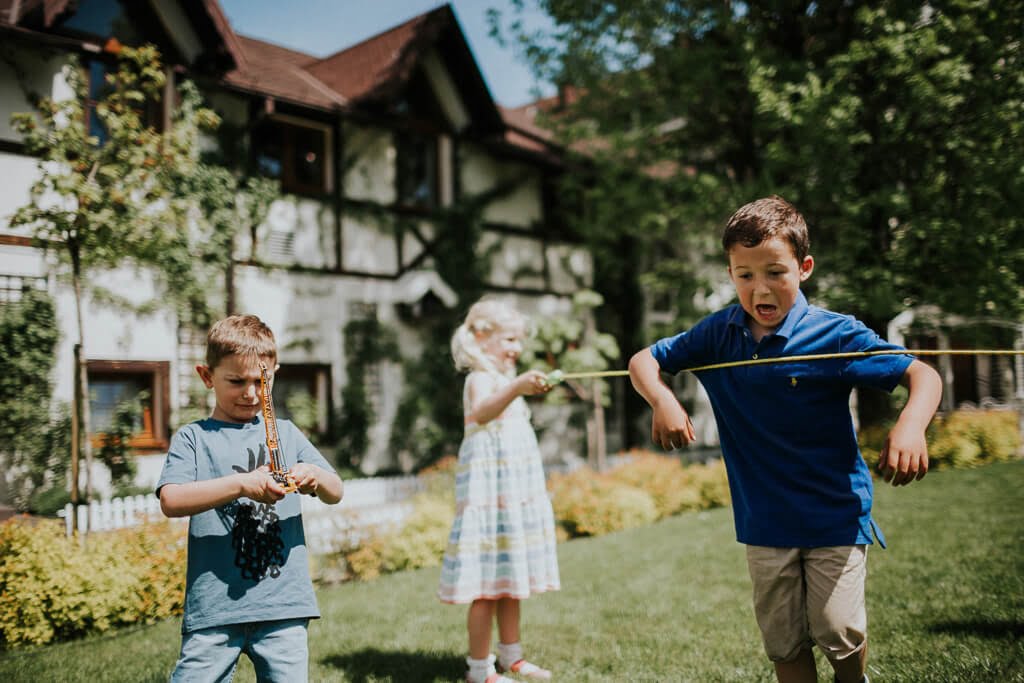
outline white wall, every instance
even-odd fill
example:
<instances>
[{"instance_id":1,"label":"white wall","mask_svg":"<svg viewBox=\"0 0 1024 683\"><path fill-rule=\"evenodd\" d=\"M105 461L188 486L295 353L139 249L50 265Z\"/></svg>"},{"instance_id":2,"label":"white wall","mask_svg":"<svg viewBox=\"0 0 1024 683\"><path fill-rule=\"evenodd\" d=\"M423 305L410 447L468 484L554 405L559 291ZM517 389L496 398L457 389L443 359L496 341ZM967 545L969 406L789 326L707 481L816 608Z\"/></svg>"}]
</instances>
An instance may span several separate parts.
<instances>
[{"instance_id":1,"label":"white wall","mask_svg":"<svg viewBox=\"0 0 1024 683\"><path fill-rule=\"evenodd\" d=\"M397 154L393 142L392 132L385 129L347 125L342 128L344 157L342 164L342 178L344 195L352 199L387 204L393 203L396 198L396 175L395 166Z\"/></svg>"},{"instance_id":2,"label":"white wall","mask_svg":"<svg viewBox=\"0 0 1024 683\"><path fill-rule=\"evenodd\" d=\"M470 144L460 146L459 170L462 193L467 196L474 196L492 189L503 183L517 183L513 192L489 204L484 211L485 221L521 227L529 227L542 219L541 175L537 169L525 164L493 158L478 146Z\"/></svg>"},{"instance_id":3,"label":"white wall","mask_svg":"<svg viewBox=\"0 0 1024 683\"><path fill-rule=\"evenodd\" d=\"M35 111L24 94L26 89L41 96L52 96L54 86L54 78L65 61L62 57L48 56L41 52L31 51L20 48L11 48L10 52L17 67L17 70L6 60L0 60L0 139L15 141L21 138L9 124L12 113Z\"/></svg>"}]
</instances>

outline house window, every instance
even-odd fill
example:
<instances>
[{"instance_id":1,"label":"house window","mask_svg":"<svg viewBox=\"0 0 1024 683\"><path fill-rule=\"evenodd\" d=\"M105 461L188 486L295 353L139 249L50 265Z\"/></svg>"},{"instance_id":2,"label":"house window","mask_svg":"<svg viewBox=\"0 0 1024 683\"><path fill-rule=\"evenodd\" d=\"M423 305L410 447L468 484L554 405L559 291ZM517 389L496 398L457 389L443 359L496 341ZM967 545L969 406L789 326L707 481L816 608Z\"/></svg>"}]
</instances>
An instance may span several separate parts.
<instances>
[{"instance_id":1,"label":"house window","mask_svg":"<svg viewBox=\"0 0 1024 683\"><path fill-rule=\"evenodd\" d=\"M312 124L307 125L275 118L267 118L253 129L251 138L255 164L258 172L264 176L280 180L282 188L285 192L308 195L320 195L329 191L328 172L329 127Z\"/></svg>"},{"instance_id":2,"label":"house window","mask_svg":"<svg viewBox=\"0 0 1024 683\"><path fill-rule=\"evenodd\" d=\"M73 35L105 39L113 37L125 44L140 44L142 39L135 27L136 22L127 14L125 4L118 0L90 0L86 2L78 2L74 4L74 9L60 25L60 30Z\"/></svg>"},{"instance_id":3,"label":"house window","mask_svg":"<svg viewBox=\"0 0 1024 683\"><path fill-rule=\"evenodd\" d=\"M438 204L439 189L438 184L438 141L436 136L412 131L402 131L395 134L395 145L397 153L396 167L397 199L400 206L426 209L435 208Z\"/></svg>"},{"instance_id":4,"label":"house window","mask_svg":"<svg viewBox=\"0 0 1024 683\"><path fill-rule=\"evenodd\" d=\"M136 419L135 432L128 445L137 451L146 452L165 450L168 445L167 435L169 420L169 362L88 360L87 364L91 433L94 446L99 447L102 443L102 437L110 427L116 410L122 402L135 400L145 393L141 412Z\"/></svg>"},{"instance_id":5,"label":"house window","mask_svg":"<svg viewBox=\"0 0 1024 683\"><path fill-rule=\"evenodd\" d=\"M0 304L16 303L21 301L25 294L34 289L36 290L45 291L46 287L46 277L41 277L0 274Z\"/></svg>"},{"instance_id":6,"label":"house window","mask_svg":"<svg viewBox=\"0 0 1024 683\"><path fill-rule=\"evenodd\" d=\"M273 400L277 417L291 420L306 434L325 434L328 428L330 385L330 370L328 365L318 364L294 364L282 363L274 376L273 393Z\"/></svg>"}]
</instances>

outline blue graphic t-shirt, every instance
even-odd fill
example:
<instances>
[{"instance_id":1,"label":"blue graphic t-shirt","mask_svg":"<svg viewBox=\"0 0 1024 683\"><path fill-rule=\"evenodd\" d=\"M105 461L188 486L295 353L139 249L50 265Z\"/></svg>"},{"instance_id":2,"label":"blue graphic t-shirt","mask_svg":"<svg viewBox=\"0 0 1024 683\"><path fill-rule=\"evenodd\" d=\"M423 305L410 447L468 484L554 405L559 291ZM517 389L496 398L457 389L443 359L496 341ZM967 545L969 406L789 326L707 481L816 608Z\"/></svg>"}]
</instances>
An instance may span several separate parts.
<instances>
[{"instance_id":1,"label":"blue graphic t-shirt","mask_svg":"<svg viewBox=\"0 0 1024 683\"><path fill-rule=\"evenodd\" d=\"M223 625L283 619L320 617L309 573L299 494L291 493L275 504L261 504L244 497L190 517L187 571L183 632ZM265 426L261 416L249 423L235 424L210 418L185 425L174 436L156 489L157 495L165 484L185 484L251 471L268 463ZM303 461L333 472L333 468L291 421L277 420L280 444L286 467Z\"/></svg>"}]
</instances>

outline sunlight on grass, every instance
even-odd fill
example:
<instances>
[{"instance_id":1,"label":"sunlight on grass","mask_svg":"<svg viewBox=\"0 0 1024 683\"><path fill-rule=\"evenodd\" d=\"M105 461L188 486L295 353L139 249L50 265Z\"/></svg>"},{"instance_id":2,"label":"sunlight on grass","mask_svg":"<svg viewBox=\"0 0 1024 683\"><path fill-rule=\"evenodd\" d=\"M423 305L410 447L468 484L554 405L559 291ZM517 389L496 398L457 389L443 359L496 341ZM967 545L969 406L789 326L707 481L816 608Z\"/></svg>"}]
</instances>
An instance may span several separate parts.
<instances>
[{"instance_id":1,"label":"sunlight on grass","mask_svg":"<svg viewBox=\"0 0 1024 683\"><path fill-rule=\"evenodd\" d=\"M576 540L559 547L564 590L524 602L523 641L530 658L555 670L558 681L773 681L770 665L764 657L750 604L750 589L742 547L735 542L730 510L722 509L674 517L656 525L602 537ZM875 516L888 536L890 550L870 550L868 593L871 652L868 670L875 681L931 682L1024 681L1024 462L1014 462L975 469L940 471L905 489L878 485ZM462 677L466 644L464 607L442 605L436 600L437 568L387 576L371 582L347 584L318 591L323 618L310 624L311 680L367 683L375 681L456 681ZM180 640L178 619L173 621L73 643L0 654L0 681L167 681ZM244 657L234 680L254 681L251 665ZM831 681L831 674L821 665L820 681Z\"/></svg>"}]
</instances>

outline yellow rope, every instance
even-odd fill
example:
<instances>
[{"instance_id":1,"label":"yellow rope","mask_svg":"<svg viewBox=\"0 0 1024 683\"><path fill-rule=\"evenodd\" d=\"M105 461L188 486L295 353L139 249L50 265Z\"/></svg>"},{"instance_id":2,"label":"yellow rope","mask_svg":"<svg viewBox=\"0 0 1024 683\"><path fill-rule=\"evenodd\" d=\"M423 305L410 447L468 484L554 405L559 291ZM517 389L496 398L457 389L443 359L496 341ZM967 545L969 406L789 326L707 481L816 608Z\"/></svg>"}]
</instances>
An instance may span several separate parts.
<instances>
[{"instance_id":1,"label":"yellow rope","mask_svg":"<svg viewBox=\"0 0 1024 683\"><path fill-rule=\"evenodd\" d=\"M766 358L756 358L705 365L686 369L691 372L696 372L735 367L776 363L851 358L860 358L883 355L913 355L918 356L969 355L1015 356L1024 355L1024 350L986 349L951 349L941 350L919 349L886 349L886 350L786 356ZM624 376L629 374L628 370L613 370L607 371L564 373L554 372L548 375L548 383L555 384L564 380Z\"/></svg>"}]
</instances>

